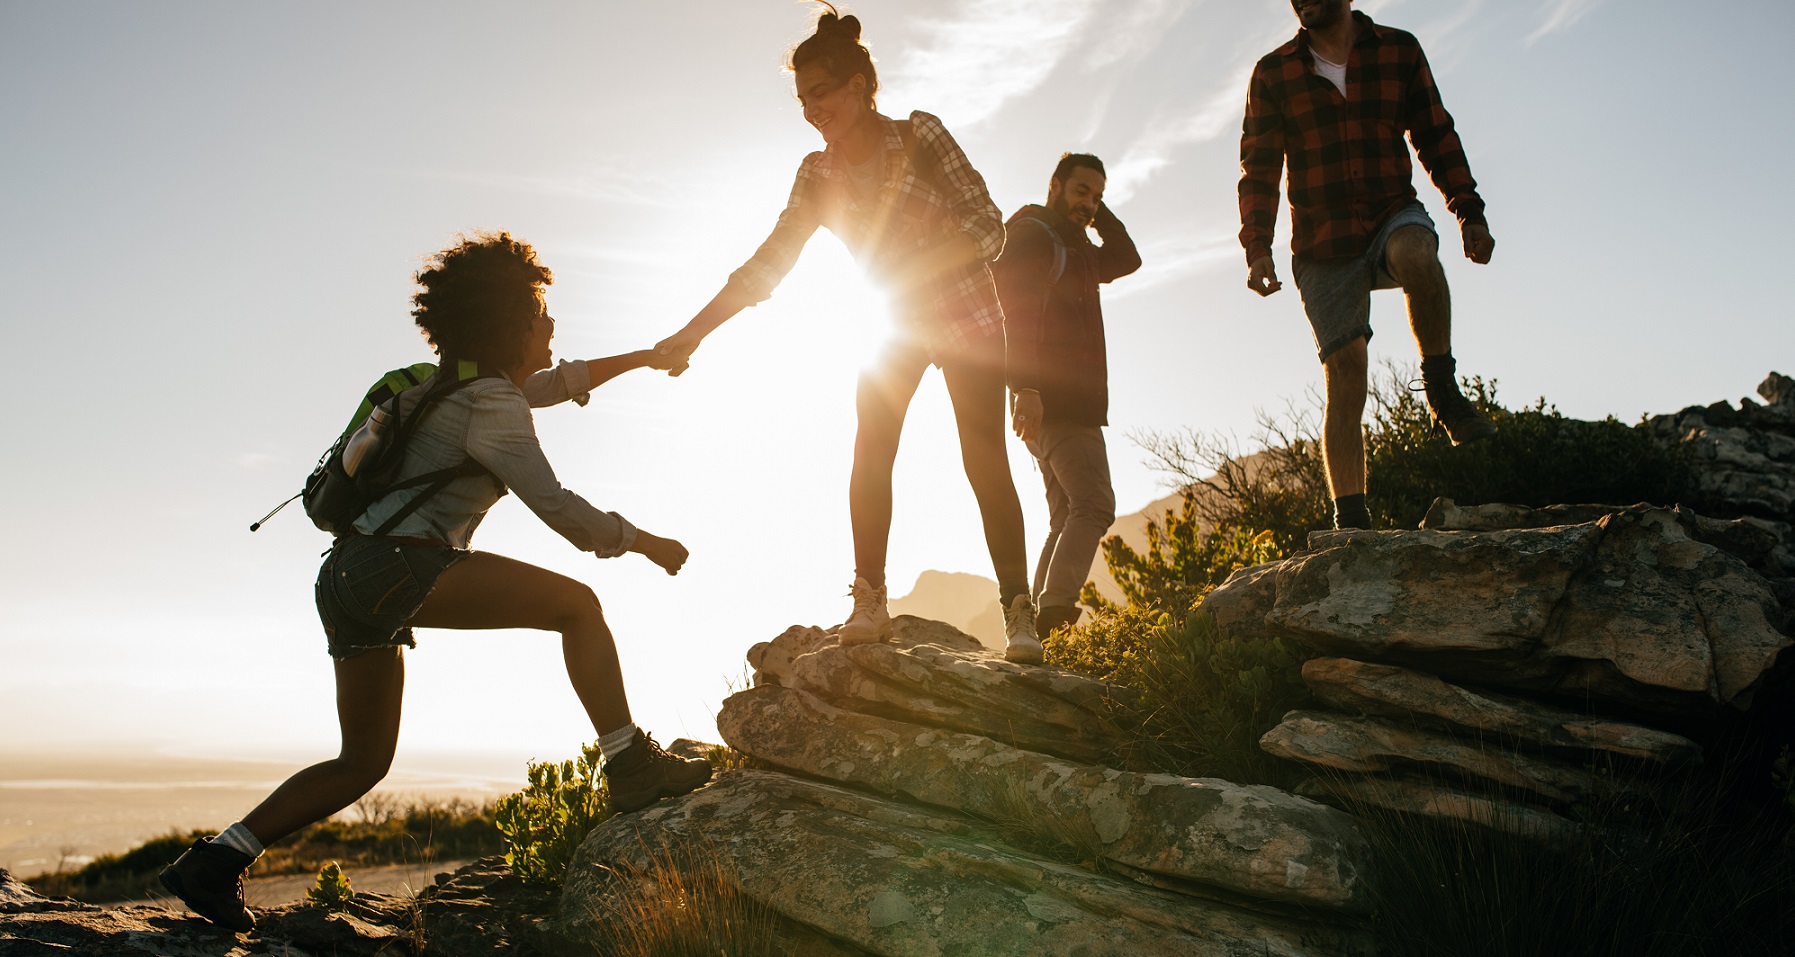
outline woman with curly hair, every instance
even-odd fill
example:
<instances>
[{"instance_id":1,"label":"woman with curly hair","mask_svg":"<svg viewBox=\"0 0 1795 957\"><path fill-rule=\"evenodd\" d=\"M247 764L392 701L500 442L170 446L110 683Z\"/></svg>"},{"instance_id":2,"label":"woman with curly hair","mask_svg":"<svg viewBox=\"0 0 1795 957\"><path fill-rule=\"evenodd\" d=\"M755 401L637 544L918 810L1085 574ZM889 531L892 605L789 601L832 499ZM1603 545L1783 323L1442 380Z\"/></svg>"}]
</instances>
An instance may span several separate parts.
<instances>
[{"instance_id":1,"label":"woman with curly hair","mask_svg":"<svg viewBox=\"0 0 1795 957\"><path fill-rule=\"evenodd\" d=\"M656 347L670 356L688 358L706 336L742 310L769 298L819 225L836 234L891 297L902 335L858 382L858 425L849 495L856 567L852 613L838 633L843 644L881 641L888 631L886 560L892 512L892 472L906 410L929 365L941 367L953 406L965 470L980 507L987 546L998 578L1010 661L1041 661L1029 589L1021 507L1009 472L1005 429L1005 349L1002 314L986 263L997 258L1005 235L1002 219L981 176L937 117L920 111L898 122L876 111L877 74L856 20L826 3L812 34L793 50L788 62L804 117L821 135L826 147L803 158L787 204L768 239L688 324Z\"/></svg>"},{"instance_id":2,"label":"woman with curly hair","mask_svg":"<svg viewBox=\"0 0 1795 957\"><path fill-rule=\"evenodd\" d=\"M316 601L334 663L341 745L339 756L297 772L241 820L216 837L198 841L160 875L162 884L202 917L233 930L248 931L255 922L241 895L244 872L265 847L352 804L384 778L392 760L399 730L406 647L414 647L413 627L465 629L526 628L560 632L567 674L598 735L612 809L625 812L698 787L711 777L707 762L670 756L632 722L613 639L593 591L581 582L507 557L469 550L469 540L486 513L508 489L576 547L604 559L635 551L675 575L688 556L681 543L648 533L561 486L537 441L530 407L589 399L589 390L630 369L669 365L651 350L590 361L564 361L550 369L554 322L545 308L544 289L553 279L530 246L503 233L466 238L441 253L418 276L413 315L442 361L431 381L473 379L436 399L423 413L405 446L398 480L471 462L480 466L414 506L421 488L398 488L371 504L326 556L316 582ZM403 516L384 535L375 535L395 514Z\"/></svg>"}]
</instances>

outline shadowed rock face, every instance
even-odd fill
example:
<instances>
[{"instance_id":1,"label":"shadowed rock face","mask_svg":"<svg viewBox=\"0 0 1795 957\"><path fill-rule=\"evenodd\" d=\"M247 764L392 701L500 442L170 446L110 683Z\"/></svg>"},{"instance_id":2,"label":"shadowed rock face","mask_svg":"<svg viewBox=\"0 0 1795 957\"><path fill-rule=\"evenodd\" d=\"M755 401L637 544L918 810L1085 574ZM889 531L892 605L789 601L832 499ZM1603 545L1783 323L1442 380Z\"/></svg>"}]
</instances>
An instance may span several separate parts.
<instances>
[{"instance_id":1,"label":"shadowed rock face","mask_svg":"<svg viewBox=\"0 0 1795 957\"><path fill-rule=\"evenodd\" d=\"M1236 785L1222 780L1130 773L1093 765L1081 765L1007 745L982 736L951 733L834 708L805 693L767 686L738 694L725 701L718 726L731 745L782 767L1010 825L1048 844L1074 840L1085 853L1145 871L1210 885L1221 890L1263 900L1361 911L1367 896L1357 869L1369 853L1352 821L1341 812L1269 787Z\"/></svg>"},{"instance_id":2,"label":"shadowed rock face","mask_svg":"<svg viewBox=\"0 0 1795 957\"><path fill-rule=\"evenodd\" d=\"M1327 653L1410 665L1449 678L1558 696L1588 699L1666 715L1703 716L1718 706L1747 708L1760 680L1791 640L1776 628L1784 614L1767 582L1738 559L1687 534L1675 511L1634 506L1579 525L1487 532L1417 531L1316 533L1308 551L1274 566L1242 570L1211 595L1205 606L1230 631L1283 635Z\"/></svg>"},{"instance_id":3,"label":"shadowed rock face","mask_svg":"<svg viewBox=\"0 0 1795 957\"><path fill-rule=\"evenodd\" d=\"M1371 954L1360 933L1186 896L1043 859L1005 846L963 816L781 774L737 770L693 795L613 820L593 833L574 862L562 904L562 931L576 937L602 910L604 867L650 868L654 849L672 840L708 848L731 861L743 890L781 912L871 953L920 957L958 953L1034 955L1242 955Z\"/></svg>"},{"instance_id":4,"label":"shadowed rock face","mask_svg":"<svg viewBox=\"0 0 1795 957\"><path fill-rule=\"evenodd\" d=\"M1635 723L1600 716L1584 715L1517 697L1465 689L1431 675L1404 668L1337 658L1315 658L1304 664L1303 679L1319 700L1343 712L1422 720L1435 726L1466 731L1478 738L1532 747L1580 759L1591 754L1604 754L1648 764L1676 766L1700 762L1700 748L1688 738Z\"/></svg>"}]
</instances>

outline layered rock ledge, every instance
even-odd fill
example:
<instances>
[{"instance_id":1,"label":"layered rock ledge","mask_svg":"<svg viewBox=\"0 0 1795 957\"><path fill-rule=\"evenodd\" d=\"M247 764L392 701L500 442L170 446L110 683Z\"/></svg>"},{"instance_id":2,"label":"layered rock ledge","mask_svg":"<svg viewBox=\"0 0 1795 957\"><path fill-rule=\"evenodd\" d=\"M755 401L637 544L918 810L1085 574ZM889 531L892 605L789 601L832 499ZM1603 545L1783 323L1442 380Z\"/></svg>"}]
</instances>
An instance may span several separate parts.
<instances>
[{"instance_id":1,"label":"layered rock ledge","mask_svg":"<svg viewBox=\"0 0 1795 957\"><path fill-rule=\"evenodd\" d=\"M589 837L575 861L561 908L561 931L578 937L601 906L612 873L649 868L660 849L683 846L725 860L744 893L845 952L887 955L1018 954L1369 955L1361 918L1368 905L1368 850L1351 817L1322 803L1267 787L1129 772L1102 763L1116 743L1105 722L1102 684L1057 670L1005 662L947 625L900 616L890 643L845 647L820 628L796 628L750 651L757 686L726 699L718 724L726 741L762 767L725 773L709 788L605 823Z\"/></svg>"},{"instance_id":2,"label":"layered rock ledge","mask_svg":"<svg viewBox=\"0 0 1795 957\"><path fill-rule=\"evenodd\" d=\"M1466 821L1550 842L1566 841L1578 832L1569 809L1599 796L1621 794L1700 763L1700 748L1677 731L1748 709L1792 641L1776 583L1759 573L1775 550L1771 530L1756 520L1715 521L1684 510L1646 506L1462 507L1441 499L1418 531L1316 533L1302 555L1237 573L1203 603L1220 625L1238 635L1284 636L1325 654L1306 663L1302 677L1324 708L1291 713L1260 741L1265 751L1313 768L1318 775L1297 790L1343 804Z\"/></svg>"}]
</instances>

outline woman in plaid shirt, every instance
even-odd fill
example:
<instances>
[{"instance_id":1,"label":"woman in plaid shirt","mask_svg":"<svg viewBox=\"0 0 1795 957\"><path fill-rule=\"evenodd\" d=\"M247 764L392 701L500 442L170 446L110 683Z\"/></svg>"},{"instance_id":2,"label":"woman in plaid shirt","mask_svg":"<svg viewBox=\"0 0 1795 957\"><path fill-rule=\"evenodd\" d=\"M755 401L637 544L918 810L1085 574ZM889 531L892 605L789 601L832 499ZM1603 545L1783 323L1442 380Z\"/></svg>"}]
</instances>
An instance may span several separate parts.
<instances>
[{"instance_id":1,"label":"woman in plaid shirt","mask_svg":"<svg viewBox=\"0 0 1795 957\"><path fill-rule=\"evenodd\" d=\"M841 17L827 2L813 34L794 49L789 62L805 119L821 133L827 148L802 160L788 203L769 237L706 306L681 331L658 344L663 353L688 357L708 334L743 309L768 299L819 225L835 233L891 295L902 335L858 383L858 425L850 493L856 564L852 613L840 630L843 644L883 641L889 627L885 565L892 510L892 471L905 411L929 364L941 366L954 408L965 468L980 506L986 538L999 583L1010 661L1041 661L1029 591L1021 507L1010 475L1006 445L1003 317L986 263L998 257L1004 238L1002 218L980 175L936 117L917 111L904 123L876 112L877 77L854 16Z\"/></svg>"}]
</instances>

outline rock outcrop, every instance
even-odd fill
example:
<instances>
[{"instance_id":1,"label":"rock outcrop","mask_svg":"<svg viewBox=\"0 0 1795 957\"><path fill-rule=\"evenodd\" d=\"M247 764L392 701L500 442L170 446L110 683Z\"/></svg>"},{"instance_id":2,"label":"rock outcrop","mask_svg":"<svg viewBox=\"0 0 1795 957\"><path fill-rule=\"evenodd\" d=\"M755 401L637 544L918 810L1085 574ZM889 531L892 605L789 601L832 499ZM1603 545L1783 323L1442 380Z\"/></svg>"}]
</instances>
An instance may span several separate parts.
<instances>
[{"instance_id":1,"label":"rock outcrop","mask_svg":"<svg viewBox=\"0 0 1795 957\"><path fill-rule=\"evenodd\" d=\"M1442 677L1565 699L1582 699L1668 717L1700 717L1719 707L1746 709L1763 676L1791 641L1783 632L1785 614L1768 581L1735 557L1690 535L1677 511L1642 506L1609 512L1595 521L1553 527L1474 532L1432 528L1410 531L1337 531L1312 534L1307 551L1282 562L1239 572L1204 603L1224 629L1288 637L1329 655L1414 666Z\"/></svg>"},{"instance_id":2,"label":"rock outcrop","mask_svg":"<svg viewBox=\"0 0 1795 957\"><path fill-rule=\"evenodd\" d=\"M1319 771L1298 793L1397 811L1469 821L1547 841L1562 841L1576 833L1569 807L1700 762L1697 744L1670 730L1746 709L1793 639L1774 584L1752 568L1767 556L1765 527L1755 521L1714 521L1677 508L1577 506L1530 509L1503 504L1464 508L1441 499L1418 531L1316 533L1305 552L1283 561L1240 571L1202 606L1235 635L1284 636L1324 653L1304 667L1303 678L1326 710L1293 712L1261 740L1263 749Z\"/></svg>"},{"instance_id":3,"label":"rock outcrop","mask_svg":"<svg viewBox=\"0 0 1795 957\"><path fill-rule=\"evenodd\" d=\"M1742 398L1738 409L1723 401L1706 407L1692 406L1677 413L1652 417L1646 424L1662 442L1681 448L1695 460L1704 509L1730 518L1749 517L1763 522L1781 539L1769 573L1782 576L1795 575L1795 539L1789 532L1795 521L1795 380L1773 371L1757 389L1767 405Z\"/></svg>"},{"instance_id":4,"label":"rock outcrop","mask_svg":"<svg viewBox=\"0 0 1795 957\"><path fill-rule=\"evenodd\" d=\"M1350 817L1324 804L1267 787L1127 772L1106 765L1115 737L1106 729L1103 685L1058 670L1008 663L946 625L900 616L889 643L844 647L819 628L796 628L750 651L757 686L728 698L718 720L725 740L760 767L725 773L708 788L605 823L590 835L572 866L558 927L575 938L590 931L616 871L644 872L666 848L699 848L711 859L726 861L733 882L757 903L851 952L887 955L1028 954L1354 955L1371 953L1360 919L1368 903L1367 847Z\"/></svg>"},{"instance_id":5,"label":"rock outcrop","mask_svg":"<svg viewBox=\"0 0 1795 957\"><path fill-rule=\"evenodd\" d=\"M255 931L246 935L229 933L185 912L179 905L136 904L102 907L66 900L49 900L0 869L0 955L7 957L282 957L528 957L571 953L563 939L539 931L540 918L552 907L548 894L524 888L501 859L495 856L438 876L434 884L410 899L361 892L342 910L324 910L297 902L260 912Z\"/></svg>"}]
</instances>

